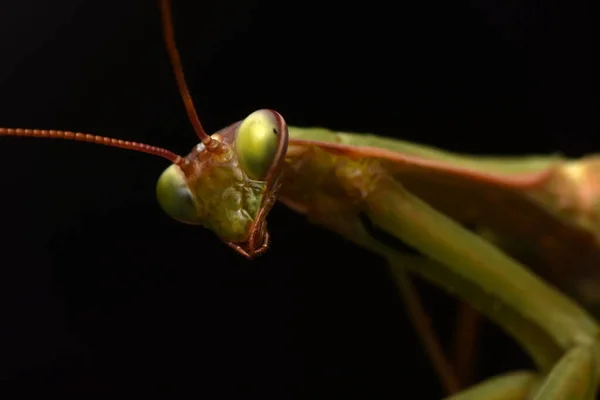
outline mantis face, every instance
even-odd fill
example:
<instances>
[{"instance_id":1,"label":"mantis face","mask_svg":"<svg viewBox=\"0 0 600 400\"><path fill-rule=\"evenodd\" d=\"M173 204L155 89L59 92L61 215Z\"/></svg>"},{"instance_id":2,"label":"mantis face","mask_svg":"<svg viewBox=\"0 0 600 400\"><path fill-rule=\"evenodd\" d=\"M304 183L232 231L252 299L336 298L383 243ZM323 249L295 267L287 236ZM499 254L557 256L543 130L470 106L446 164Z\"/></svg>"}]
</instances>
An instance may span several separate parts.
<instances>
[{"instance_id":1,"label":"mantis face","mask_svg":"<svg viewBox=\"0 0 600 400\"><path fill-rule=\"evenodd\" d=\"M203 226L214 232L219 238L244 255L250 258L264 251L268 244L268 235L265 219L275 201L280 184L279 180L288 143L288 128L281 115L271 110L260 110L251 114L245 119L226 128L210 137L220 145L218 151L208 148L202 142L193 149L186 158L187 162L180 165L173 164L166 169L159 178L156 191L159 204L168 215L181 222Z\"/></svg>"},{"instance_id":2,"label":"mantis face","mask_svg":"<svg viewBox=\"0 0 600 400\"><path fill-rule=\"evenodd\" d=\"M161 0L165 42L182 99L192 126L201 141L185 158L167 149L141 143L77 132L51 130L0 128L0 136L9 136L66 139L97 144L147 153L167 159L172 163L159 178L156 189L159 204L168 215L181 222L204 226L216 233L224 242L246 257L251 258L265 251L269 243L269 236L266 227L265 219L275 201L280 184L280 177L288 142L288 128L282 116L274 111L265 109L254 112L244 119L210 136L205 132L197 114L183 74L179 55L175 43L169 0Z\"/></svg>"}]
</instances>

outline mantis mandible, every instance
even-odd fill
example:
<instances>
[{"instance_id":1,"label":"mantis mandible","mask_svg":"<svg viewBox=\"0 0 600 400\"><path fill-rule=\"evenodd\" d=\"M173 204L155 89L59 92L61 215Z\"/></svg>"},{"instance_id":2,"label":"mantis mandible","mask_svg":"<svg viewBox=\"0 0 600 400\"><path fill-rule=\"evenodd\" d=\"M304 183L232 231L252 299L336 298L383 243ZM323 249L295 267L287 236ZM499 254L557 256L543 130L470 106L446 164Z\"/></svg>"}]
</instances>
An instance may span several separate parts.
<instances>
[{"instance_id":1,"label":"mantis mandible","mask_svg":"<svg viewBox=\"0 0 600 400\"><path fill-rule=\"evenodd\" d=\"M486 182L501 195L511 196L514 192L548 181L554 160L530 160L520 168L533 171L511 180L511 169L518 171L517 162L450 159L455 175L444 175L451 169L436 162L445 155L365 135L339 134L320 129L288 128L280 115L273 111L261 110L211 136L205 134L196 116L177 61L174 68L188 113L202 142L185 158L163 149L135 143L55 131L0 130L1 135L67 138L138 150L161 156L173 163L160 178L157 188L159 202L168 214L179 220L208 227L240 254L251 258L265 251L270 243L265 219L277 195L290 207L388 259L395 271L400 267L414 271L465 298L503 326L527 349L538 365L544 383L537 395L540 399L569 390L586 392L579 398L593 397L596 379L595 372L583 373L585 364L594 366L597 361L596 324L588 315L567 299L547 287L516 262L482 239L468 232L411 193L427 198L426 190L411 181L411 169L419 167L435 181L448 180L453 176L468 175L485 187ZM474 389L484 394L493 384L496 394L517 389L525 392L534 386L536 377L523 374L505 377ZM428 256L427 260L401 254L376 239L367 228L368 224L376 225L379 229L406 242ZM578 387L561 386L561 376L567 384L569 372L589 381ZM167 42L172 42L167 2L163 1ZM175 48L172 44L169 48L174 61ZM493 304L504 304L500 313ZM420 156L411 158L410 150ZM231 190L237 184L241 191Z\"/></svg>"}]
</instances>

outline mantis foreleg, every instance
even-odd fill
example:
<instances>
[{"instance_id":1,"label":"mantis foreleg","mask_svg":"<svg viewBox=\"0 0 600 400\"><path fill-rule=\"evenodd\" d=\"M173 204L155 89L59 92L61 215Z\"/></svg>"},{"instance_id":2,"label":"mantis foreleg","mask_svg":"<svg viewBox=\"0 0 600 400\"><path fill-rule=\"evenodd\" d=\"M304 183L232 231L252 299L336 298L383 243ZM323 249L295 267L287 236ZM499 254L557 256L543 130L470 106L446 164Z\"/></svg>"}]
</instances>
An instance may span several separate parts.
<instances>
[{"instance_id":1,"label":"mantis foreleg","mask_svg":"<svg viewBox=\"0 0 600 400\"><path fill-rule=\"evenodd\" d=\"M584 392L595 389L597 374L595 367L599 356L597 338L598 326L589 314L564 295L549 286L525 267L476 234L470 232L413 195L389 175L383 174L363 178L360 182L367 182L368 191L363 191L363 199L360 204L341 204L335 195L320 195L317 202L303 198L303 206L314 221L326 226L359 244L381 255L394 264L418 274L465 300L509 333L529 354L537 365L541 376L548 376L541 390L548 391L558 387L576 396L576 389L557 383L567 370L574 368L584 381ZM375 226L425 254L427 258L402 254L371 236L360 219L364 214ZM346 180L339 185L350 187L357 182L338 173L337 179ZM338 214L331 213L332 208L338 210ZM577 395L576 399L587 398Z\"/></svg>"},{"instance_id":2,"label":"mantis foreleg","mask_svg":"<svg viewBox=\"0 0 600 400\"><path fill-rule=\"evenodd\" d=\"M505 374L489 379L484 382L473 386L456 395L449 397L443 400L526 400L530 398L530 393L536 389L539 384L540 379L535 373L528 371L520 371Z\"/></svg>"},{"instance_id":3,"label":"mantis foreleg","mask_svg":"<svg viewBox=\"0 0 600 400\"><path fill-rule=\"evenodd\" d=\"M453 221L429 207L406 191L396 182L384 176L366 199L368 216L378 225L390 233L415 247L445 267L443 274L434 274L437 281L448 273L456 280L456 293L472 303L490 318L497 321L527 349L543 373L552 368L534 398L539 399L553 399L568 394L570 398L583 399L593 398L597 384L597 372L598 345L596 338L599 328L588 314L560 293L550 288L526 269L497 249L477 236L463 229ZM557 348L567 351L554 366L551 357ZM478 294L468 288L465 281L477 285ZM446 281L442 286L452 290L452 281ZM432 271L419 271L430 277Z\"/></svg>"}]
</instances>

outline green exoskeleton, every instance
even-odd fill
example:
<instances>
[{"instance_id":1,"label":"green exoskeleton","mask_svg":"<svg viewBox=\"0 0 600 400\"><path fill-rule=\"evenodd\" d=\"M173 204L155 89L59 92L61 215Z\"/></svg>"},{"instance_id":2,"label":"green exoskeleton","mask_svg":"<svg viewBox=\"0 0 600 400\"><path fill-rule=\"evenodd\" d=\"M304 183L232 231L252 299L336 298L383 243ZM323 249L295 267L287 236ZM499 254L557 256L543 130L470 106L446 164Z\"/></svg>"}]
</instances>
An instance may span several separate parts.
<instances>
[{"instance_id":1,"label":"green exoskeleton","mask_svg":"<svg viewBox=\"0 0 600 400\"><path fill-rule=\"evenodd\" d=\"M373 136L289 127L279 113L264 108L210 136L205 132L198 118L184 79L175 43L168 0L161 0L163 24L167 47L181 94L191 122L201 142L185 157L154 146L92 135L60 131L0 128L0 135L71 139L145 152L165 158L171 162L159 178L156 191L159 205L169 216L184 223L204 226L214 232L222 241L246 257L255 258L270 246L266 221L271 207L279 199L299 213L387 259L445 386L454 399L593 399L598 386L600 354L598 322L573 300L545 283L524 264L544 273L564 291L592 304L597 295L566 278L565 262L575 252L592 269L599 259L598 202L589 194L599 162L593 157L573 161L552 157L508 158L466 157L408 143ZM460 384L426 328L419 324L419 311L406 271L413 272L452 292L504 328L527 351L537 366L537 371L516 372L492 379L457 393ZM422 255L408 254L377 238L373 228L414 247ZM527 217L520 225L503 217L516 211ZM476 227L474 233L464 228L462 224ZM547 229L533 229L542 225Z\"/></svg>"},{"instance_id":2,"label":"green exoskeleton","mask_svg":"<svg viewBox=\"0 0 600 400\"><path fill-rule=\"evenodd\" d=\"M216 233L223 241L242 254L250 258L265 251L270 244L265 219L275 201L281 183L280 177L288 141L288 129L281 115L271 110L258 110L245 119L211 136L207 144L201 143L185 158L166 169L158 180L157 195L161 207L173 218L186 223L202 225Z\"/></svg>"}]
</instances>

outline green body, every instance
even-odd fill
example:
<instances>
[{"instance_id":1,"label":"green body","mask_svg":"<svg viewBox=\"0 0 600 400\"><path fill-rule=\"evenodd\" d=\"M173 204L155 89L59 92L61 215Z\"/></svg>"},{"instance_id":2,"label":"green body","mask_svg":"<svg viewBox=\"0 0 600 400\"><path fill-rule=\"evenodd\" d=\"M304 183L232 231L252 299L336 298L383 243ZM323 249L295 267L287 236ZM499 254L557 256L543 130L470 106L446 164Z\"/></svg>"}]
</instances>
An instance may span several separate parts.
<instances>
[{"instance_id":1,"label":"green body","mask_svg":"<svg viewBox=\"0 0 600 400\"><path fill-rule=\"evenodd\" d=\"M346 174L343 169L356 165L375 166L396 179L405 188L436 209L487 238L594 312L600 314L600 285L595 286L593 282L600 282L600 193L600 187L590 195L591 184L600 172L600 157L589 156L579 160L569 160L558 155L544 156L504 157L464 156L412 143L369 135L340 133L318 128L290 128L290 137L294 140L313 140L323 143L346 144L359 150L368 147L388 150L399 155L399 160L366 157L353 164L342 158L331 156L327 153L315 155L319 159L305 165L312 155L304 156L305 161L296 163L304 168L304 173L288 172L286 179L302 190L289 189L300 193L328 192L338 177ZM300 152L303 147L291 143L289 153ZM331 178L331 182L317 187L327 173ZM575 255L578 263L572 263ZM294 164L293 157L288 160Z\"/></svg>"},{"instance_id":2,"label":"green body","mask_svg":"<svg viewBox=\"0 0 600 400\"><path fill-rule=\"evenodd\" d=\"M597 342L599 328L594 318L569 298L551 287L517 260L489 241L461 226L457 218L450 217L415 194L420 186L409 179L406 187L403 178L420 178L420 185L437 179L433 170L422 169L416 174L410 174L410 166L380 158L344 153L328 147L328 143L346 143L361 149L372 146L412 153L429 159L442 158L454 165L466 165L479 171L490 172L503 179L520 174L533 172L545 179L532 179L528 185L508 185L490 193L511 201L517 210L523 207L537 208L546 221L555 221L558 231L575 244L580 237L586 239L589 258L598 251L593 246L594 233L578 222L564 223L557 212L543 208L541 199L551 204L556 193L550 190L544 195L543 188L562 175L561 166L570 165L559 157L536 157L519 159L465 158L414 145L362 135L338 134L322 129L289 128L291 141L286 162L281 200L294 209L305 214L311 221L328 228L387 259L393 269L407 269L422 276L468 302L502 327L518 341L537 364L539 373L546 377L537 398L561 398L561 394L581 392L582 396L564 397L577 399L592 398L597 384L600 348ZM364 224L365 217L381 229L420 251L425 257L404 254L380 242L370 235ZM494 226L496 219L486 216L503 210L496 210L487 203L487 213L474 213L481 227L502 233L502 225ZM537 261L544 260L543 253L553 248L544 246L533 236L524 247L534 247ZM452 191L437 191L436 195L443 204L447 197L460 193L460 187ZM557 385L559 376L580 375L580 379ZM482 180L480 186L468 181L465 186L488 190L489 182ZM501 219L509 219L509 226L517 220L514 215L504 214ZM503 385L515 385L515 379L499 379ZM446 181L458 184L462 178L445 176ZM542 225L538 227L545 236L549 231ZM550 172L539 175L540 169ZM521 191L528 186L532 192ZM472 193L462 193L467 199ZM518 229L511 233L520 235ZM530 380L521 379L529 385Z\"/></svg>"}]
</instances>

